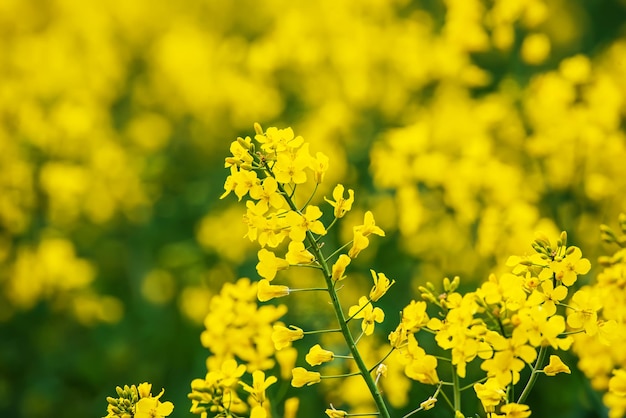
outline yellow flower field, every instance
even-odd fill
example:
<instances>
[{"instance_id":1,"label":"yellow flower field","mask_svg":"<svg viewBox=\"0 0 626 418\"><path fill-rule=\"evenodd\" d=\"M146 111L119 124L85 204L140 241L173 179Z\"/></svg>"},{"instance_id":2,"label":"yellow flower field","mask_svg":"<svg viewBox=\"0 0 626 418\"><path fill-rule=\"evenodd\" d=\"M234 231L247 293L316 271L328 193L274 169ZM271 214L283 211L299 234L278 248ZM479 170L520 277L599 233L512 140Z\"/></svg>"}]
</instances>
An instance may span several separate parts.
<instances>
[{"instance_id":1,"label":"yellow flower field","mask_svg":"<svg viewBox=\"0 0 626 418\"><path fill-rule=\"evenodd\" d=\"M345 417L350 415L483 417L574 416L620 417L626 415L624 335L626 214L626 1L520 0L209 1L205 0L153 1L2 0L0 10L0 417L138 416Z\"/></svg>"}]
</instances>

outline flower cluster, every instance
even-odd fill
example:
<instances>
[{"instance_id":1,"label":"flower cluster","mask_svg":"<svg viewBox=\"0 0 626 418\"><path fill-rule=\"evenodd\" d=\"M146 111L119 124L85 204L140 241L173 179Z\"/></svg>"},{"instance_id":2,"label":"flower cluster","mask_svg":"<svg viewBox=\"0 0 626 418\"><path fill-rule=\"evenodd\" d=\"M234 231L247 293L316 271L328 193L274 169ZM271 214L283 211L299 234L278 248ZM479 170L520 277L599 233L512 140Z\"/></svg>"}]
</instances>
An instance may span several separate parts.
<instances>
[{"instance_id":1,"label":"flower cluster","mask_svg":"<svg viewBox=\"0 0 626 418\"><path fill-rule=\"evenodd\" d=\"M346 198L343 184L334 188L333 200L325 199L333 208L333 220L325 227L322 210L311 203L329 163L320 152L315 159L309 153L309 145L289 129L270 128L264 133L259 125L255 125L257 146L250 138L240 138L231 145L232 157L226 158L226 166L232 171L225 184L225 196L234 191L240 200L247 195L245 222L248 227L247 238L259 243L257 271L263 278L258 285L258 299L262 302L303 290L324 290L328 292L339 324L339 329L306 331L295 325L274 324L271 340L276 350L282 350L311 333L341 332L350 350L349 355L340 355L317 344L310 348L304 360L313 368L339 358L354 360L354 374L361 374L380 415L389 416L378 385L379 379L387 375L388 365L400 364L407 378L435 387L433 394L413 411L432 409L439 398L443 398L456 416L462 416L461 391L473 389L488 417L527 417L531 413L529 405L524 404L539 375L554 376L560 373L570 373L570 369L556 352L569 350L577 337L591 339L607 346L617 324L618 314L604 316L602 298L590 286L578 286L578 278L590 271L592 265L577 246L568 246L565 231L554 244L540 233L532 243L533 255L510 256L506 263L508 271L492 275L474 291L460 293L460 278L443 279L443 290L438 292L432 283L419 287L423 300L410 302L402 311L399 325L389 336L390 350L371 366L364 366L366 346L357 345L363 336L373 336L376 324L384 321L385 311L375 304L395 282L371 269L373 284L369 292L348 308L346 317L338 298L336 284L346 279L346 267L368 246L370 235L384 235L384 231L376 225L372 212L366 211L363 224L353 227L353 239L327 257L322 254L323 235L353 206L354 194L350 189ZM302 266L318 269L323 273L326 288L298 289L272 283L279 271ZM334 376L296 366L292 372L292 387L312 386L325 378L350 376L352 374ZM619 402L610 397L622 397L623 373L618 369L611 381L607 401L617 411ZM310 172L316 181L312 191L299 206L297 189L306 185ZM442 354L430 353L422 346L423 334L432 336ZM617 237L608 227L604 227L605 239L625 245L626 239ZM351 414L331 406L325 413L332 418ZM355 339L348 324L360 319L360 336ZM478 362L481 376L468 373L468 365ZM604 263L611 266L623 260L619 254ZM283 258L279 252L281 243L288 248Z\"/></svg>"},{"instance_id":2,"label":"flower cluster","mask_svg":"<svg viewBox=\"0 0 626 418\"><path fill-rule=\"evenodd\" d=\"M108 406L107 409L108 414L105 418L161 418L169 416L174 409L174 405L170 401L161 402L160 399L164 392L163 389L156 397L151 394L152 384L145 382L137 386L133 385L131 386L125 385L124 388L115 387L119 398L107 397Z\"/></svg>"},{"instance_id":3,"label":"flower cluster","mask_svg":"<svg viewBox=\"0 0 626 418\"><path fill-rule=\"evenodd\" d=\"M236 283L225 283L220 292L211 299L210 310L205 319L205 329L201 335L201 342L211 353L206 362L208 372L204 379L194 379L191 383L192 392L188 395L192 402L191 412L204 415L237 414L249 413L252 418L263 418L269 415L270 405L265 393L266 389L277 381L277 377L271 375L266 378L265 371L273 369L278 360L283 375L289 373L295 360L295 351L286 350L277 355L272 342L273 324L288 311L285 305L271 305L257 306L257 283L241 277ZM286 403L286 416L295 414L297 407L296 398ZM246 374L251 374L252 383L248 385ZM247 400L240 397L247 392Z\"/></svg>"},{"instance_id":4,"label":"flower cluster","mask_svg":"<svg viewBox=\"0 0 626 418\"><path fill-rule=\"evenodd\" d=\"M263 418L270 416L269 409L270 405L266 395L266 389L278 380L275 376L265 377L265 372L256 369L252 374L252 386L240 380L246 370L246 365L238 365L235 360L227 360L223 362L220 370L209 371L204 379L194 379L191 383L192 392L188 395L192 402L191 412L205 416L209 413L213 416L229 416L247 413L253 418ZM242 400L237 393L241 389L249 394L247 403Z\"/></svg>"},{"instance_id":5,"label":"flower cluster","mask_svg":"<svg viewBox=\"0 0 626 418\"><path fill-rule=\"evenodd\" d=\"M324 198L332 209L333 218L327 226L323 222L323 210L312 202L318 187L322 183L329 164L328 156L320 152L312 156L307 142L300 136L296 136L291 128L281 129L270 127L265 131L255 123L255 143L250 137L239 138L230 145L231 157L226 158L225 165L230 171L222 198L233 192L241 200L247 195L245 220L248 230L246 236L259 244L257 271L262 278L258 284L258 300L264 302L300 291L323 291L328 293L339 327L338 329L305 331L294 325L287 327L281 324L274 325L271 337L276 350L291 348L293 342L304 338L307 333L341 332L345 340L347 353L342 355L323 348L318 344L313 345L306 356L306 361L312 368L339 358L352 359L382 414L388 415L370 367L366 366L357 347L360 337L372 335L376 324L384 320L384 311L375 305L395 282L384 274L371 270L373 284L368 295L361 296L356 304L349 307L346 315L338 297L336 284L346 278L346 267L368 246L372 235L384 236L384 231L377 225L371 211L365 212L362 224L354 226L352 240L336 250L329 257L322 254L323 238L329 229L351 209L354 202L354 191L339 184L334 187L331 198ZM295 267L309 267L321 271L320 287L314 288L293 289L281 284L272 284L278 272ZM302 367L292 369L292 386L299 387L312 385L331 377ZM360 336L354 337L349 324L360 320ZM281 245L287 247L286 252L281 253Z\"/></svg>"},{"instance_id":6,"label":"flower cluster","mask_svg":"<svg viewBox=\"0 0 626 418\"><path fill-rule=\"evenodd\" d=\"M602 239L610 245L618 247L611 255L600 256L599 261L601 269L597 275L596 281L584 287L586 297L580 299L580 305L588 308L576 319L582 323L591 324L590 328L597 332L574 335L573 350L579 358L578 367L590 380L594 389L604 391L603 401L609 409L609 417L614 418L626 416L626 358L622 349L626 341L626 215L623 213L619 215L619 230L616 232L606 224L601 226ZM597 317L600 325L594 326L593 321L596 317L594 308L601 307L601 315Z\"/></svg>"},{"instance_id":7,"label":"flower cluster","mask_svg":"<svg viewBox=\"0 0 626 418\"><path fill-rule=\"evenodd\" d=\"M573 342L572 334L584 333L589 336L606 333L613 322L600 320L598 316L602 303L584 288L577 290L572 287L580 276L590 271L590 262L582 256L580 249L574 246L567 246L567 236L564 231L555 246L545 236L540 236L532 243L536 254L526 257L510 256L508 263L512 270L498 276L494 274L475 291L462 294L457 292L460 281L457 276L451 281L445 278L442 292L437 292L432 284L421 288L423 301L413 302L403 310L400 326L388 337L393 346L398 348L403 356L407 376L422 383L437 385L439 381L437 371L439 364L435 357L427 355L418 345L415 333L421 330L433 334L437 345L449 354L449 361L455 371L451 382L455 392L452 406L455 411L460 411L459 386L456 382L467 377L467 365L475 360L480 360L480 368L486 375L474 384L464 385L466 389L473 387L487 414L495 416L529 416L529 406L522 404L539 373L551 376L561 372L570 373L557 354L551 354L549 364L544 364L547 350L569 350ZM528 382L521 381L521 373L528 366L531 370ZM512 388L523 382L523 388L516 400L510 395L516 392ZM436 316L430 317L426 314L427 303L436 309Z\"/></svg>"},{"instance_id":8,"label":"flower cluster","mask_svg":"<svg viewBox=\"0 0 626 418\"><path fill-rule=\"evenodd\" d=\"M355 193L340 184L333 189L333 200L326 198L332 218L312 203L328 167L328 159L321 153L311 157L308 143L288 129L269 128L265 132L257 123L255 140L240 138L233 142L225 165L230 171L222 198L233 192L241 200L248 196L244 221L248 229L246 238L260 245L256 270L262 278L256 283L246 278L227 284L212 298L201 341L210 351L205 378L191 381L191 412L204 416L230 416L271 417L276 408L267 392L280 378L265 374L279 364L281 380L290 380L293 388L315 385L326 379L346 380L350 376L360 376L375 412L350 412L330 406L324 413L331 418L368 414L391 417L386 403L398 403L410 387L402 384L399 370L404 377L432 388L432 394L419 402L407 416L443 405L449 407L456 418L466 417L463 392L473 393L488 418L525 418L531 415L531 406L525 402L539 377L572 373L559 352L574 351L580 358L578 366L588 376L596 389L606 391L604 399L612 418L622 416L626 410L626 363L619 347L623 342L624 314L626 215L619 216L621 235L602 225L603 239L620 247L613 255L600 258L603 269L595 283L581 285L580 277L591 271L591 264L579 247L569 245L566 231L554 242L540 233L531 244L534 253L507 258L505 271L492 274L473 291L461 291L461 278L444 278L441 290L431 282L419 287L422 301L413 300L401 310L399 324L388 336L388 346L383 350L375 337L376 326L385 320L385 312L379 303L396 281L371 268L371 285L367 294L358 294L352 305L343 306L338 291L349 283L347 271L353 260L368 246L372 235L385 236L369 210L364 213L363 223L352 227L352 239L325 256L324 239L330 229L352 208ZM321 292L327 294L336 319L336 328L307 330L278 321L288 310L284 305L258 304L300 292ZM142 385L118 390L119 399L109 399L109 418L147 412L161 417L171 413L171 403L162 403ZM319 287L297 288L277 283L280 271L304 267L321 272ZM309 367L296 366L297 346L311 334L340 334L345 344L343 351L317 343L310 346L304 358ZM293 417L298 407L298 398L290 398L283 403L283 416ZM397 388L388 401L383 397L381 386ZM347 374L327 373L332 363L335 371L347 368Z\"/></svg>"}]
</instances>

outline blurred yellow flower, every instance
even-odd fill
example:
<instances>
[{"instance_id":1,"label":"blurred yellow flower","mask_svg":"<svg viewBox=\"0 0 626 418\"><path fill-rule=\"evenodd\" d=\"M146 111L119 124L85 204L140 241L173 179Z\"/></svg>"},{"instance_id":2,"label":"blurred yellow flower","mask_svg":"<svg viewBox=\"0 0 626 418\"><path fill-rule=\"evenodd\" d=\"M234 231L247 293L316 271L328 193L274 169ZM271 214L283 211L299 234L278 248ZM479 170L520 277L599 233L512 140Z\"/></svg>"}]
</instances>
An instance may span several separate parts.
<instances>
[{"instance_id":1,"label":"blurred yellow flower","mask_svg":"<svg viewBox=\"0 0 626 418\"><path fill-rule=\"evenodd\" d=\"M538 65L544 62L549 56L551 48L550 40L547 35L540 33L535 33L527 36L524 40L521 47L521 55L523 60L530 65Z\"/></svg>"}]
</instances>

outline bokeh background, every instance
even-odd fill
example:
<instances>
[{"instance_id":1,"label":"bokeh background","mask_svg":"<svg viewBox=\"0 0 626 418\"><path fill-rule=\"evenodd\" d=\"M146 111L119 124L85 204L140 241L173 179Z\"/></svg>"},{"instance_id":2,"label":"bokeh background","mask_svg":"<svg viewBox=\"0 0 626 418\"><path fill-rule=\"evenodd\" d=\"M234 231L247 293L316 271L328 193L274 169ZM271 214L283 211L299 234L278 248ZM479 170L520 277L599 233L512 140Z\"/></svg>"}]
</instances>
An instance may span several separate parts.
<instances>
[{"instance_id":1,"label":"bokeh background","mask_svg":"<svg viewBox=\"0 0 626 418\"><path fill-rule=\"evenodd\" d=\"M114 396L114 386L150 381L177 405L173 416L188 416L189 381L204 375L207 352L198 340L210 299L223 284L244 276L255 278L256 249L244 236L243 207L234 198L219 200L227 173L222 164L233 138L254 134L252 123L292 128L311 142L311 150L329 154L331 167L319 199L338 182L356 190L355 210L343 223L346 233L370 208L387 234L360 255L353 274L366 278L371 267L397 280L385 304L396 311L418 296L417 285L459 274L470 288L501 267L509 255L527 253L536 230L556 238L563 228L591 261L606 251L599 241L598 225L615 223L619 212L626 210L626 2L618 0L508 0L218 1L206 0L156 1L0 0L0 417L78 417L106 415L106 396ZM539 417L543 407L558 407L556 417L604 416L597 397L576 372L529 401ZM317 402L321 396L310 389L301 393ZM321 411L301 410L301 416L319 416Z\"/></svg>"}]
</instances>

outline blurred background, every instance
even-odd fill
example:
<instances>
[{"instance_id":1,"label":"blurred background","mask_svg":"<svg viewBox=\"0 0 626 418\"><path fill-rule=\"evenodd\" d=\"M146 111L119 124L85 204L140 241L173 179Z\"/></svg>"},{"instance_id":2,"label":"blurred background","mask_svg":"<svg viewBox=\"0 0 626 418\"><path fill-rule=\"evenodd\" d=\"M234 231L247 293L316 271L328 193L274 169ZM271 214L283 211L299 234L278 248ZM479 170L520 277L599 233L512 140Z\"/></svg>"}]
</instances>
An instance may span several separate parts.
<instances>
[{"instance_id":1,"label":"blurred background","mask_svg":"<svg viewBox=\"0 0 626 418\"><path fill-rule=\"evenodd\" d=\"M459 274L469 289L503 266L508 255L529 253L534 233L540 230L555 240L562 229L592 262L607 250L599 243L599 223L613 224L626 206L626 2L622 0L443 0L283 1L154 1L0 0L0 417L66 417L105 416L107 396L113 396L115 386L149 381L177 406L173 416L189 416L189 381L204 375L207 352L199 340L210 299L224 284L245 275L255 279L256 249L246 238L241 218L245 208L232 197L219 201L227 171L222 163L234 138L254 134L253 125L290 127L330 157L330 169L318 197L328 196L338 181L356 191L355 210L342 222L343 240L369 208L387 234L360 255L352 273L366 281L371 267L397 280L384 304L396 312L419 295L416 286ZM604 416L595 395L577 372L528 400L537 416L550 407L563 417ZM308 389L300 393L316 402L323 396ZM319 416L322 411L302 409L299 416ZM380 335L395 327L393 318Z\"/></svg>"}]
</instances>

